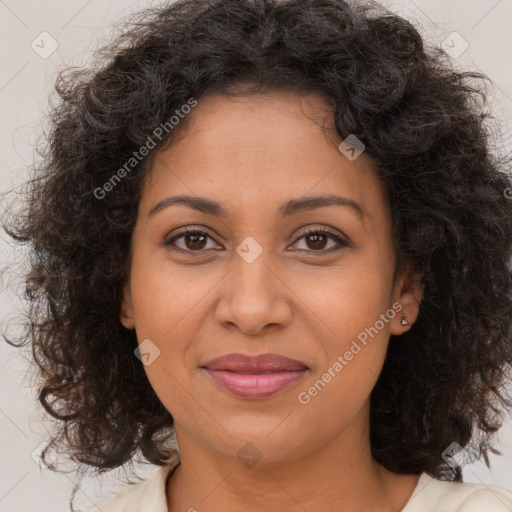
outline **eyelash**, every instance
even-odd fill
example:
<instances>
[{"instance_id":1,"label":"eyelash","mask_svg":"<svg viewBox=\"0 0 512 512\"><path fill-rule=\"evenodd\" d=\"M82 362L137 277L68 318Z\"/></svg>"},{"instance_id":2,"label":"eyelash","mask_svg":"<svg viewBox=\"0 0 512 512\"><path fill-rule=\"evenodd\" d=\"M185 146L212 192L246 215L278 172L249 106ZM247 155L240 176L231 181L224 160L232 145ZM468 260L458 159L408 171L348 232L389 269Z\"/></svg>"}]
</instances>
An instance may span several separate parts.
<instances>
[{"instance_id":1,"label":"eyelash","mask_svg":"<svg viewBox=\"0 0 512 512\"><path fill-rule=\"evenodd\" d=\"M305 251L310 252L316 255L323 255L333 253L350 246L349 242L335 233L325 228L309 228L303 232L294 240L293 244L296 244L301 239L313 234L318 235L326 235L332 240L339 244L339 247L326 250L310 250L300 249L297 251ZM172 238L165 240L164 244L166 247L174 245L175 241L189 234L198 235L205 235L215 242L215 239L209 231L205 229L191 229L187 227L187 228L175 234ZM202 250L204 249L194 251L177 247L176 250L190 254L198 253L197 255L217 249Z\"/></svg>"}]
</instances>

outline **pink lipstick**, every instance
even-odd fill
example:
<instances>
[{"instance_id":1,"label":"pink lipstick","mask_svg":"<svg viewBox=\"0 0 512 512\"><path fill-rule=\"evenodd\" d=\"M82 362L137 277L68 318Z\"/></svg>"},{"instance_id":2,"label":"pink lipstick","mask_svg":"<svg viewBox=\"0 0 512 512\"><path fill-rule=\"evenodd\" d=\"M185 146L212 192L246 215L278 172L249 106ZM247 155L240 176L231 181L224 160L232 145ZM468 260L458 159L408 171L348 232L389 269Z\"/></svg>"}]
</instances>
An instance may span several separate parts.
<instances>
[{"instance_id":1,"label":"pink lipstick","mask_svg":"<svg viewBox=\"0 0 512 512\"><path fill-rule=\"evenodd\" d=\"M308 367L299 361L275 354L264 354L257 356L247 356L243 354L229 354L207 362L202 366L219 386L236 396L255 399L268 397L289 388L299 381L308 370Z\"/></svg>"}]
</instances>

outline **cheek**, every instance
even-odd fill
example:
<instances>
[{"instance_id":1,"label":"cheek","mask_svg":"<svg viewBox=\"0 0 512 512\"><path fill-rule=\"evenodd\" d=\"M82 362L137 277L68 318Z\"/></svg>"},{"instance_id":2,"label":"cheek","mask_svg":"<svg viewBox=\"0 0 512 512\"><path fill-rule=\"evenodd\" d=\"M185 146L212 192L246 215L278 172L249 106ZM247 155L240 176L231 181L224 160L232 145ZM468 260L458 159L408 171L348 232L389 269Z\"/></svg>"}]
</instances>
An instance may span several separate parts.
<instances>
[{"instance_id":1,"label":"cheek","mask_svg":"<svg viewBox=\"0 0 512 512\"><path fill-rule=\"evenodd\" d=\"M311 321L316 321L321 332L330 345L337 349L341 349L361 332L370 327L390 308L389 300L391 292L392 269L389 263L371 255L355 255L343 261L342 265L327 272L312 274L296 273L290 277L290 286L296 295L312 314ZM384 331L388 332L390 324L386 323Z\"/></svg>"},{"instance_id":2,"label":"cheek","mask_svg":"<svg viewBox=\"0 0 512 512\"><path fill-rule=\"evenodd\" d=\"M150 364L144 364L144 369L153 388L166 407L172 406L177 395L176 391L181 383L185 383L185 360L190 343L194 336L193 330L202 324L199 315L202 300L208 288L202 289L201 280L186 278L186 274L160 262L151 260L151 255L135 253L132 262L130 283L133 308L133 315L141 353L143 344L150 340L148 347L156 357L152 357Z\"/></svg>"},{"instance_id":3,"label":"cheek","mask_svg":"<svg viewBox=\"0 0 512 512\"><path fill-rule=\"evenodd\" d=\"M387 350L392 320L397 314L389 302L392 271L389 261L383 261L371 256L355 258L327 278L311 279L297 280L297 295L304 298L309 310L314 313L316 343L322 347L325 355L323 363L311 380L318 383L309 391L305 390L308 396L306 400L319 398L318 403L326 401L331 405L335 405L339 400L352 403L354 408L359 408L371 392L381 370ZM311 282L316 283L313 288Z\"/></svg>"},{"instance_id":4,"label":"cheek","mask_svg":"<svg viewBox=\"0 0 512 512\"><path fill-rule=\"evenodd\" d=\"M194 310L207 295L209 290L214 287L215 281L214 277L204 270L187 268L181 269L170 264L161 258L157 259L148 254L141 253L140 255L135 255L132 264L131 286L134 310L134 318L139 338L146 337L162 342L172 336L174 331L182 329L183 325L190 323L190 316L194 314Z\"/></svg>"},{"instance_id":5,"label":"cheek","mask_svg":"<svg viewBox=\"0 0 512 512\"><path fill-rule=\"evenodd\" d=\"M344 324L341 318L339 324L341 330L344 325L346 331L338 330L341 335L333 342L324 343L327 362L317 369L306 384L298 390L297 398L309 418L323 418L327 410L338 419L334 420L333 430L351 421L369 399L370 394L376 383L384 362L389 340L389 324L379 319L379 314L370 322L367 317L353 318L348 317Z\"/></svg>"}]
</instances>

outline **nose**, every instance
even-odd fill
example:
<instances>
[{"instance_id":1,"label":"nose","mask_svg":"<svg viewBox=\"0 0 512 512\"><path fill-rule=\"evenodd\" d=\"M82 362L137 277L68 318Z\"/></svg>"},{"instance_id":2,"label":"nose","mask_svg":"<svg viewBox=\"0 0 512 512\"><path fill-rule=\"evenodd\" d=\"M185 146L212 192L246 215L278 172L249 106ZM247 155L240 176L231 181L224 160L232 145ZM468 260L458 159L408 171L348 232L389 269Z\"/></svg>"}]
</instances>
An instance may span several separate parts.
<instances>
[{"instance_id":1,"label":"nose","mask_svg":"<svg viewBox=\"0 0 512 512\"><path fill-rule=\"evenodd\" d=\"M260 335L270 331L282 328L290 323L292 316L291 299L293 295L278 271L274 270L277 266L273 264L270 257L264 252L254 261L250 262L246 261L237 254L234 254L231 270L220 283L221 298L217 303L216 318L221 326L231 329L237 329L248 335Z\"/></svg>"}]
</instances>

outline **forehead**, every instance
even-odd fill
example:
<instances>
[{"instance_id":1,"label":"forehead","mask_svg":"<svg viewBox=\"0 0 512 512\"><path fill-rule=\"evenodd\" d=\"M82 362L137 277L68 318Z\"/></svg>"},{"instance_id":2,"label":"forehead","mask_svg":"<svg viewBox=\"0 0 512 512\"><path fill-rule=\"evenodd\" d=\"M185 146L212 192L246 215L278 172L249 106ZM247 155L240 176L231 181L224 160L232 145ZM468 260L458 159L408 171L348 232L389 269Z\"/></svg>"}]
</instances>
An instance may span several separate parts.
<instances>
[{"instance_id":1,"label":"forehead","mask_svg":"<svg viewBox=\"0 0 512 512\"><path fill-rule=\"evenodd\" d=\"M211 95L199 100L197 105L187 117L184 127L166 149L159 151L154 157L143 194L141 203L155 202L172 193L205 196L220 199L229 211L231 206L244 204L248 207L276 203L281 204L287 199L305 196L338 193L375 208L386 208L386 199L383 185L377 178L374 161L363 152L355 161L348 160L338 149L341 139L334 128L332 108L328 101L318 94L301 95L295 92L273 92L242 97L229 97L222 95ZM141 204L149 209L150 204Z\"/></svg>"}]
</instances>

